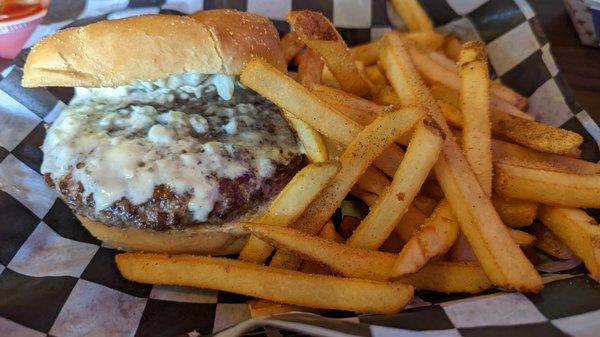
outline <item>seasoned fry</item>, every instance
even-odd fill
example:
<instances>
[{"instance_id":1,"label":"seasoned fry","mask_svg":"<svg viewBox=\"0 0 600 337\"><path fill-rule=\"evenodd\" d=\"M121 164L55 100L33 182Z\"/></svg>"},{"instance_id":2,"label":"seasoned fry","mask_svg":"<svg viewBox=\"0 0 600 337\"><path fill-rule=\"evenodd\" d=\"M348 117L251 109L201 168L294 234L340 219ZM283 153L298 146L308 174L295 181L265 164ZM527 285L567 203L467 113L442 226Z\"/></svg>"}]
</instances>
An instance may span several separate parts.
<instances>
[{"instance_id":1,"label":"seasoned fry","mask_svg":"<svg viewBox=\"0 0 600 337\"><path fill-rule=\"evenodd\" d=\"M513 228L525 227L531 225L536 217L539 205L537 203L523 200L513 199L509 199L493 195L492 198L492 202L495 208L503 222L506 225Z\"/></svg>"},{"instance_id":2,"label":"seasoned fry","mask_svg":"<svg viewBox=\"0 0 600 337\"><path fill-rule=\"evenodd\" d=\"M321 56L343 89L351 93L361 96L369 93L370 89L368 85L360 75L346 44L330 21L320 13L309 11L292 11L287 14L286 18L290 25L298 35L299 39Z\"/></svg>"},{"instance_id":3,"label":"seasoned fry","mask_svg":"<svg viewBox=\"0 0 600 337\"><path fill-rule=\"evenodd\" d=\"M427 215L411 204L399 223L394 230L395 232L402 241L407 242L415 235L422 224L424 224L427 219Z\"/></svg>"},{"instance_id":4,"label":"seasoned fry","mask_svg":"<svg viewBox=\"0 0 600 337\"><path fill-rule=\"evenodd\" d=\"M368 125L346 149L339 159L342 168L330 184L293 225L294 228L298 228L313 234L319 231L322 225L330 218L345 196L366 170L373 160L381 154L385 148L395 140L401 134L409 129L424 115L424 111L414 108L405 108L396 111L384 114Z\"/></svg>"},{"instance_id":5,"label":"seasoned fry","mask_svg":"<svg viewBox=\"0 0 600 337\"><path fill-rule=\"evenodd\" d=\"M433 31L433 24L431 20L418 1L414 0L392 0L391 3L395 11L401 16L409 31L415 32L424 31Z\"/></svg>"},{"instance_id":6,"label":"seasoned fry","mask_svg":"<svg viewBox=\"0 0 600 337\"><path fill-rule=\"evenodd\" d=\"M557 237L547 227L540 223L535 223L532 227L532 233L536 238L535 243L535 247L548 254L556 258L561 259L571 259L575 258L575 255L571 249L570 249Z\"/></svg>"},{"instance_id":7,"label":"seasoned fry","mask_svg":"<svg viewBox=\"0 0 600 337\"><path fill-rule=\"evenodd\" d=\"M531 247L534 244L536 237L526 232L514 229L509 229L510 236L511 236L514 242L520 246L520 247L525 248Z\"/></svg>"},{"instance_id":8,"label":"seasoned fry","mask_svg":"<svg viewBox=\"0 0 600 337\"><path fill-rule=\"evenodd\" d=\"M414 198L413 203L414 205L425 214L429 216L433 213L438 204L438 200L422 195L418 195Z\"/></svg>"},{"instance_id":9,"label":"seasoned fry","mask_svg":"<svg viewBox=\"0 0 600 337\"><path fill-rule=\"evenodd\" d=\"M495 164L494 188L497 193L501 196L518 199L528 200L545 204L573 207L600 208L600 175L581 175L566 173L547 171L517 166L501 163Z\"/></svg>"},{"instance_id":10,"label":"seasoned fry","mask_svg":"<svg viewBox=\"0 0 600 337\"><path fill-rule=\"evenodd\" d=\"M489 77L484 43L474 40L463 45L459 58L460 95L461 109L463 117L462 139L463 149L467 159L485 193L491 196L492 184L492 176L491 129L489 102Z\"/></svg>"},{"instance_id":11,"label":"seasoned fry","mask_svg":"<svg viewBox=\"0 0 600 337\"><path fill-rule=\"evenodd\" d=\"M304 149L306 155L311 163L323 162L329 159L329 154L327 146L321 134L320 134L308 124L287 112L286 117L294 130Z\"/></svg>"},{"instance_id":12,"label":"seasoned fry","mask_svg":"<svg viewBox=\"0 0 600 337\"><path fill-rule=\"evenodd\" d=\"M412 31L414 32L402 33L401 34L402 37L407 39L416 44L421 50L426 51L432 51L440 49L444 43L445 37L444 35L437 33L433 31Z\"/></svg>"},{"instance_id":13,"label":"seasoned fry","mask_svg":"<svg viewBox=\"0 0 600 337\"><path fill-rule=\"evenodd\" d=\"M300 59L298 63L298 82L305 86L310 88L311 85L321 83L322 79L322 75L324 64L319 55L312 50L313 49L308 48L305 52L300 55Z\"/></svg>"},{"instance_id":14,"label":"seasoned fry","mask_svg":"<svg viewBox=\"0 0 600 337\"><path fill-rule=\"evenodd\" d=\"M439 127L432 119L426 118L417 125L413 138L409 145L405 158L400 165L389 188L382 194L380 199L372 208L367 216L346 242L350 246L369 249L376 249L380 247L397 225L421 187L427 176L437 159L444 135L440 132Z\"/></svg>"},{"instance_id":15,"label":"seasoned fry","mask_svg":"<svg viewBox=\"0 0 600 337\"><path fill-rule=\"evenodd\" d=\"M354 277L382 281L386 281L389 276L389 272L394 264L397 255L389 253L350 247L346 245L331 242L288 228L259 225L252 225L247 228L254 234L268 241L278 249L284 249L304 258L326 265L337 273L349 277ZM398 280L403 283L414 284L421 289L446 292L462 292L477 293L489 288L492 285L481 268L473 264L432 261L420 271Z\"/></svg>"},{"instance_id":16,"label":"seasoned fry","mask_svg":"<svg viewBox=\"0 0 600 337\"><path fill-rule=\"evenodd\" d=\"M379 49L378 41L373 41L371 42L351 47L349 50L351 55L355 61L362 62L366 66L368 66L376 63L378 59L379 52L378 47Z\"/></svg>"},{"instance_id":17,"label":"seasoned fry","mask_svg":"<svg viewBox=\"0 0 600 337\"><path fill-rule=\"evenodd\" d=\"M361 131L354 141L350 143L339 159L342 168L334 178L330 184L311 204L294 223L292 226L313 235L319 232L322 226L328 221L345 197L375 159L402 133L409 129L424 115L424 111L414 108L406 108L384 114L378 118ZM296 269L300 262L292 256L283 252L277 252L271 261L271 266Z\"/></svg>"},{"instance_id":18,"label":"seasoned fry","mask_svg":"<svg viewBox=\"0 0 600 337\"><path fill-rule=\"evenodd\" d=\"M384 313L394 313L402 309L413 296L413 288L408 285L378 282L366 280L333 277L272 268L242 261L229 259L187 255L170 256L161 254L127 253L117 255L115 259L120 271L126 279L142 283L190 286L227 291L289 304L326 309L337 309L361 312ZM306 296L309 292L313 296Z\"/></svg>"},{"instance_id":19,"label":"seasoned fry","mask_svg":"<svg viewBox=\"0 0 600 337\"><path fill-rule=\"evenodd\" d=\"M357 183L357 186L366 191L375 194L379 195L386 188L390 185L390 180L380 171L372 166L370 166L360 178Z\"/></svg>"},{"instance_id":20,"label":"seasoned fry","mask_svg":"<svg viewBox=\"0 0 600 337\"><path fill-rule=\"evenodd\" d=\"M323 85L312 85L312 91L317 97L348 117L363 125L369 124L383 112L385 107L362 98L343 91L338 89Z\"/></svg>"},{"instance_id":21,"label":"seasoned fry","mask_svg":"<svg viewBox=\"0 0 600 337\"><path fill-rule=\"evenodd\" d=\"M434 168L438 180L447 198L463 232L468 239L483 269L494 284L505 288L526 291L539 291L543 285L539 275L518 247L512 240L506 228L479 184L460 149L454 140L434 99L419 76L401 39L393 34L387 34L382 38L380 61L396 92L404 104L410 104L425 107L447 135L438 160Z\"/></svg>"},{"instance_id":22,"label":"seasoned fry","mask_svg":"<svg viewBox=\"0 0 600 337\"><path fill-rule=\"evenodd\" d=\"M280 44L285 59L288 63L298 55L304 46L304 43L300 40L295 32L290 32L282 37Z\"/></svg>"},{"instance_id":23,"label":"seasoned fry","mask_svg":"<svg viewBox=\"0 0 600 337\"><path fill-rule=\"evenodd\" d=\"M461 41L456 35L450 34L444 37L444 41L442 47L444 54L451 59L455 61L458 61L459 56L462 45Z\"/></svg>"},{"instance_id":24,"label":"seasoned fry","mask_svg":"<svg viewBox=\"0 0 600 337\"><path fill-rule=\"evenodd\" d=\"M574 132L554 127L534 121L516 117L504 112L492 109L491 111L492 131L494 135L506 138L523 146L543 152L559 154L568 154L577 149L583 141L582 136ZM431 86L431 93L437 100L445 102L459 108L459 97L457 92L445 86L436 83ZM462 127L463 122L461 114L456 114L457 111L452 109L442 110L445 118L454 126Z\"/></svg>"},{"instance_id":25,"label":"seasoned fry","mask_svg":"<svg viewBox=\"0 0 600 337\"><path fill-rule=\"evenodd\" d=\"M556 207L543 205L540 209L540 219L546 227L572 250L574 254L582 260L590 273L596 277L600 277L600 227L596 221L582 210L573 208L561 207Z\"/></svg>"},{"instance_id":26,"label":"seasoned fry","mask_svg":"<svg viewBox=\"0 0 600 337\"><path fill-rule=\"evenodd\" d=\"M276 226L287 226L292 223L329 183L340 168L339 164L334 162L321 163L308 165L295 175L292 179L269 206L265 214L261 217L260 222ZM250 237L248 241L240 253L239 258L243 260L259 263L263 263L273 250L270 246L254 237Z\"/></svg>"},{"instance_id":27,"label":"seasoned fry","mask_svg":"<svg viewBox=\"0 0 600 337\"><path fill-rule=\"evenodd\" d=\"M430 260L447 252L453 246L458 234L458 224L447 201L443 199L432 214L405 245L396 260L391 272L391 278L397 279L403 276L414 273L424 267Z\"/></svg>"},{"instance_id":28,"label":"seasoned fry","mask_svg":"<svg viewBox=\"0 0 600 337\"><path fill-rule=\"evenodd\" d=\"M365 68L365 73L373 85L373 92L378 93L387 85L389 85L389 83L377 65L370 65Z\"/></svg>"},{"instance_id":29,"label":"seasoned fry","mask_svg":"<svg viewBox=\"0 0 600 337\"><path fill-rule=\"evenodd\" d=\"M521 166L543 170L579 174L600 174L600 164L595 163L573 158L566 156L540 152L515 144L509 143L501 140L493 139L492 144L493 159L495 163L504 163L517 166Z\"/></svg>"},{"instance_id":30,"label":"seasoned fry","mask_svg":"<svg viewBox=\"0 0 600 337\"><path fill-rule=\"evenodd\" d=\"M334 224L330 221L323 226L318 236L324 240L339 243L345 242L344 238L339 235L335 229ZM312 261L304 261L301 266L300 271L305 273L318 274L331 274L331 271L326 267L320 264L316 263Z\"/></svg>"},{"instance_id":31,"label":"seasoned fry","mask_svg":"<svg viewBox=\"0 0 600 337\"><path fill-rule=\"evenodd\" d=\"M414 274L403 277L399 282L403 282L415 286L415 288L445 293L451 293L458 292L475 294L486 290L492 287L492 283L486 275L482 268L477 263L465 262L433 261L424 266L420 271Z\"/></svg>"},{"instance_id":32,"label":"seasoned fry","mask_svg":"<svg viewBox=\"0 0 600 337\"><path fill-rule=\"evenodd\" d=\"M414 47L409 47L409 52L412 60L425 81L430 84L440 83L454 90L458 91L460 88L460 81L457 73L447 69L433 61L429 56L419 51ZM493 109L502 111L521 118L533 120L532 116L520 110L512 104L499 97L499 93L505 93L505 90L499 90L497 86L491 86L490 94L490 102Z\"/></svg>"}]
</instances>

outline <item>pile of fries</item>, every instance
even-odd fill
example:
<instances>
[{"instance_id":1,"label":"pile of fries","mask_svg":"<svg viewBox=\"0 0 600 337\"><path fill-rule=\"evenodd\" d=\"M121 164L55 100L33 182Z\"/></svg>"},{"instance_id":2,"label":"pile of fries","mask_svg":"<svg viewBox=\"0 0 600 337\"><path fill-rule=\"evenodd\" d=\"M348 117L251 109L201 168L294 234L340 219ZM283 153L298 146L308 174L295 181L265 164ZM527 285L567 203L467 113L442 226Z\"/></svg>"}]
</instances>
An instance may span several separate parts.
<instances>
[{"instance_id":1,"label":"pile of fries","mask_svg":"<svg viewBox=\"0 0 600 337\"><path fill-rule=\"evenodd\" d=\"M321 14L308 11L290 12L286 17L293 30L281 42L287 61L297 63L297 73L283 73L259 58L247 63L239 81L279 106L295 129L311 163L298 173L273 202L259 221L243 226L251 236L237 259L194 256L129 253L116 256L117 266L127 279L145 283L191 286L234 292L258 298L249 302L253 316L296 310L335 309L369 313L396 313L412 299L414 288L449 293L477 293L494 286L508 291L539 292L544 285L531 260L534 247L558 259L580 258L592 274L600 278L600 226L580 208L600 208L600 165L578 159L582 137L575 133L539 123L523 110L528 100L503 84L490 80L485 45L479 41L460 42L456 37L439 35L416 1L391 1L394 7L405 20L411 32L388 32L380 40L349 49L331 23ZM363 220L346 215L336 229L330 219L349 194L363 200L371 209Z\"/></svg>"}]
</instances>

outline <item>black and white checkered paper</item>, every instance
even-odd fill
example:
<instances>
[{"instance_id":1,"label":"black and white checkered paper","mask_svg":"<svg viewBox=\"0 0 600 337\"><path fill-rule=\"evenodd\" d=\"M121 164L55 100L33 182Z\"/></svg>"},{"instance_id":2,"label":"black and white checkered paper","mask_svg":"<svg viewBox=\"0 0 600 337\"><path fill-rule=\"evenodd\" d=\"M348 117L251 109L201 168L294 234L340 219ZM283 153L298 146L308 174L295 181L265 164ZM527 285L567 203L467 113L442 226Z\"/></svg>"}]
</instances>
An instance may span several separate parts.
<instances>
[{"instance_id":1,"label":"black and white checkered paper","mask_svg":"<svg viewBox=\"0 0 600 337\"><path fill-rule=\"evenodd\" d=\"M357 315L346 312L327 312L320 314L293 313L251 320L244 296L210 290L144 285L127 281L120 276L114 262L115 250L105 247L82 227L67 207L44 182L39 170L43 155L39 148L44 138L46 125L54 120L72 96L72 88L23 89L20 85L23 63L27 53L26 49L14 60L1 60L0 91L0 336L202 336L220 333L219 336L295 336L304 335L327 336L566 336L589 337L600 335L600 286L577 261L547 267L546 271L569 270L543 274L546 286L540 294L505 293L494 291L478 296L421 292L404 312L394 315ZM422 4L442 32L453 32L465 38L480 39L486 41L494 76L530 98L530 110L538 120L578 132L584 136L583 159L599 161L600 117L588 113L576 102L553 59L548 42L532 9L525 0L421 0ZM27 49L41 38L62 28L83 25L102 19L113 19L148 13L183 14L211 8L235 8L268 16L282 33L290 29L283 19L289 10L308 9L320 11L333 21L350 45L366 42L379 36L393 27L403 27L402 22L385 0L155 0L136 1L116 0L52 0L47 17L26 44Z\"/></svg>"}]
</instances>

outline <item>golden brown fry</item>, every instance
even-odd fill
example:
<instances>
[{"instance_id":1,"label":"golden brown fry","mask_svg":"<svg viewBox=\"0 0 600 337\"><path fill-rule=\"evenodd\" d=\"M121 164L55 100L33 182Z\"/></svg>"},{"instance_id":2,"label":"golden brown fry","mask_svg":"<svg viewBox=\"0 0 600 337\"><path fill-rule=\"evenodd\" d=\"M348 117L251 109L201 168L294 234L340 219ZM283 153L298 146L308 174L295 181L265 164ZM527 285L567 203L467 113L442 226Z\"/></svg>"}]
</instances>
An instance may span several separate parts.
<instances>
[{"instance_id":1,"label":"golden brown fry","mask_svg":"<svg viewBox=\"0 0 600 337\"><path fill-rule=\"evenodd\" d=\"M392 232L399 222L419 190L437 159L441 147L443 135L435 121L431 118L426 118L416 126L413 138L409 145L404 159L400 165L389 188L385 190L378 202L373 206L367 216L346 242L350 246L369 249L378 249Z\"/></svg>"},{"instance_id":2,"label":"golden brown fry","mask_svg":"<svg viewBox=\"0 0 600 337\"><path fill-rule=\"evenodd\" d=\"M526 291L539 291L543 285L539 275L512 239L493 206L478 183L461 150L455 142L447 125L434 99L419 76L401 39L393 34L387 34L382 38L380 61L393 87L403 103L425 107L447 135L440 156L434 168L438 180L459 222L460 228L467 237L483 269L494 284L505 288Z\"/></svg>"},{"instance_id":3,"label":"golden brown fry","mask_svg":"<svg viewBox=\"0 0 600 337\"><path fill-rule=\"evenodd\" d=\"M497 110L491 109L492 131L494 135L506 138L523 146L542 152L560 154L567 154L571 153L579 147L583 141L582 136L574 132L550 126L542 123L513 116L507 113ZM456 107L459 106L459 97L457 92L443 85L436 83L431 86L431 93L437 100L446 102ZM454 126L462 127L463 121L462 116L453 109L442 110L445 118Z\"/></svg>"},{"instance_id":4,"label":"golden brown fry","mask_svg":"<svg viewBox=\"0 0 600 337\"><path fill-rule=\"evenodd\" d=\"M339 235L335 229L334 224L330 221L323 226L318 236L324 240L339 243L345 242L344 238ZM304 261L299 270L305 273L318 274L323 274L328 275L332 273L327 267L312 261Z\"/></svg>"},{"instance_id":5,"label":"golden brown fry","mask_svg":"<svg viewBox=\"0 0 600 337\"><path fill-rule=\"evenodd\" d=\"M300 40L295 32L290 32L282 37L280 44L286 63L288 63L295 58L297 54L301 51L305 44Z\"/></svg>"},{"instance_id":6,"label":"golden brown fry","mask_svg":"<svg viewBox=\"0 0 600 337\"><path fill-rule=\"evenodd\" d=\"M188 255L176 255L137 253L118 254L115 259L119 270L126 279L142 283L189 286L227 291L283 303L325 309L337 309L361 312L386 313L394 313L402 309L413 296L412 286L405 285L311 274L268 267L238 260ZM309 292L313 296L306 296Z\"/></svg>"},{"instance_id":7,"label":"golden brown fry","mask_svg":"<svg viewBox=\"0 0 600 337\"><path fill-rule=\"evenodd\" d=\"M386 188L390 185L390 181L385 174L376 168L371 165L360 178L357 183L357 186L366 191L375 194L379 195Z\"/></svg>"},{"instance_id":8,"label":"golden brown fry","mask_svg":"<svg viewBox=\"0 0 600 337\"><path fill-rule=\"evenodd\" d=\"M313 51L312 49L308 48L304 53L300 54L300 59L298 63L298 82L299 82L306 87L310 88L311 85L321 83L322 79L322 74L324 66L324 63L318 54Z\"/></svg>"},{"instance_id":9,"label":"golden brown fry","mask_svg":"<svg viewBox=\"0 0 600 337\"><path fill-rule=\"evenodd\" d=\"M417 231L411 239L407 242L398 256L392 269L391 276L394 280L403 276L414 273L424 267L430 260L447 252L453 246L458 234L458 224L447 201L443 199L433 213Z\"/></svg>"},{"instance_id":10,"label":"golden brown fry","mask_svg":"<svg viewBox=\"0 0 600 337\"><path fill-rule=\"evenodd\" d=\"M433 31L420 31L416 32L401 33L400 35L405 38L416 44L421 50L426 51L432 51L440 49L444 43L445 37L444 35L437 33Z\"/></svg>"},{"instance_id":11,"label":"golden brown fry","mask_svg":"<svg viewBox=\"0 0 600 337\"><path fill-rule=\"evenodd\" d=\"M345 196L372 162L402 133L411 128L424 114L422 110L414 108L405 108L396 111L384 114L368 125L346 149L339 159L342 168L331 183L294 224L294 228L299 228L309 233L317 233L321 227L331 216L340 204Z\"/></svg>"},{"instance_id":12,"label":"golden brown fry","mask_svg":"<svg viewBox=\"0 0 600 337\"><path fill-rule=\"evenodd\" d=\"M492 198L492 202L495 208L503 222L506 225L513 228L525 227L532 224L537 215L538 205L537 203L523 200L505 198L493 195Z\"/></svg>"},{"instance_id":13,"label":"golden brown fry","mask_svg":"<svg viewBox=\"0 0 600 337\"><path fill-rule=\"evenodd\" d=\"M373 92L378 93L387 85L389 85L389 83L377 65L372 65L365 68L365 73L373 85Z\"/></svg>"},{"instance_id":14,"label":"golden brown fry","mask_svg":"<svg viewBox=\"0 0 600 337\"><path fill-rule=\"evenodd\" d=\"M501 163L495 164L494 188L496 192L501 196L532 201L552 205L559 205L571 207L600 208L600 175L581 175L566 173L547 171L517 166Z\"/></svg>"},{"instance_id":15,"label":"golden brown fry","mask_svg":"<svg viewBox=\"0 0 600 337\"><path fill-rule=\"evenodd\" d=\"M600 164L595 163L562 155L539 152L519 145L506 142L501 140L493 139L492 144L493 159L495 163L504 163L519 166L534 168L542 170L580 174L600 174Z\"/></svg>"},{"instance_id":16,"label":"golden brown fry","mask_svg":"<svg viewBox=\"0 0 600 337\"><path fill-rule=\"evenodd\" d=\"M514 229L509 229L510 236L512 237L513 241L517 244L522 248L528 248L532 246L534 244L536 237L526 232L520 230Z\"/></svg>"},{"instance_id":17,"label":"golden brown fry","mask_svg":"<svg viewBox=\"0 0 600 337\"><path fill-rule=\"evenodd\" d=\"M303 121L295 117L291 114L287 113L286 118L294 130L304 149L306 155L311 163L323 162L329 159L329 152L325 141L321 134L319 133L309 125Z\"/></svg>"},{"instance_id":18,"label":"golden brown fry","mask_svg":"<svg viewBox=\"0 0 600 337\"><path fill-rule=\"evenodd\" d=\"M378 59L379 52L378 47L378 41L373 41L371 42L354 46L349 49L350 53L355 61L362 62L366 66L368 66L376 63Z\"/></svg>"},{"instance_id":19,"label":"golden brown fry","mask_svg":"<svg viewBox=\"0 0 600 337\"><path fill-rule=\"evenodd\" d=\"M329 183L335 174L339 171L340 167L338 163L334 162L327 162L308 165L295 175L292 179L269 206L264 215L261 217L260 222L276 226L287 226L292 223ZM272 248L265 243L254 237L250 237L248 241L240 253L239 258L243 260L259 263L263 263L272 252Z\"/></svg>"},{"instance_id":20,"label":"golden brown fry","mask_svg":"<svg viewBox=\"0 0 600 337\"><path fill-rule=\"evenodd\" d=\"M433 24L431 20L428 15L421 6L419 2L415 0L392 0L391 3L395 11L400 15L407 27L409 31L413 32L428 31L433 31Z\"/></svg>"},{"instance_id":21,"label":"golden brown fry","mask_svg":"<svg viewBox=\"0 0 600 337\"><path fill-rule=\"evenodd\" d=\"M462 45L462 42L456 35L450 34L444 37L444 41L442 47L444 54L451 59L455 61L458 61L459 56Z\"/></svg>"},{"instance_id":22,"label":"golden brown fry","mask_svg":"<svg viewBox=\"0 0 600 337\"><path fill-rule=\"evenodd\" d=\"M312 85L312 91L318 98L327 103L340 112L362 125L366 125L370 123L383 112L385 107L357 96L338 89L323 85Z\"/></svg>"},{"instance_id":23,"label":"golden brown fry","mask_svg":"<svg viewBox=\"0 0 600 337\"><path fill-rule=\"evenodd\" d=\"M397 255L378 251L353 248L346 245L326 241L289 228L258 225L256 226L249 226L249 230L254 234L268 241L279 249L284 249L292 252L300 257L326 265L337 273L349 277L353 277L384 281L388 280L389 274ZM403 283L414 284L421 289L446 292L461 292L478 293L492 286L482 269L474 264L431 261L421 271L398 280Z\"/></svg>"},{"instance_id":24,"label":"golden brown fry","mask_svg":"<svg viewBox=\"0 0 600 337\"><path fill-rule=\"evenodd\" d=\"M573 208L561 207L542 205L539 214L541 220L547 228L571 249L575 255L582 260L590 273L596 277L600 277L600 227L595 220L582 210Z\"/></svg>"},{"instance_id":25,"label":"golden brown fry","mask_svg":"<svg viewBox=\"0 0 600 337\"><path fill-rule=\"evenodd\" d=\"M297 34L299 39L321 56L337 80L345 91L361 96L369 93L370 89L368 85L360 75L346 44L330 21L320 13L309 11L293 11L286 14L287 21Z\"/></svg>"},{"instance_id":26,"label":"golden brown fry","mask_svg":"<svg viewBox=\"0 0 600 337\"><path fill-rule=\"evenodd\" d=\"M399 223L394 230L395 232L402 241L407 242L411 239L418 230L422 224L424 224L428 216L411 204Z\"/></svg>"},{"instance_id":27,"label":"golden brown fry","mask_svg":"<svg viewBox=\"0 0 600 337\"><path fill-rule=\"evenodd\" d=\"M433 261L424 266L420 271L414 274L406 276L398 281L403 282L416 286L414 288L446 293L452 293L456 292L467 293L479 293L492 287L492 284L481 267L477 263L465 262Z\"/></svg>"},{"instance_id":28,"label":"golden brown fry","mask_svg":"<svg viewBox=\"0 0 600 337\"><path fill-rule=\"evenodd\" d=\"M409 46L409 52L412 60L425 81L430 84L440 83L458 92L460 88L460 81L458 75L454 72L445 68L434 61L427 55L421 52L414 46ZM499 93L505 93L505 90L498 90L497 86L491 86L490 94L490 102L492 109L501 111L526 119L533 120L534 117L520 110L509 102L498 96Z\"/></svg>"},{"instance_id":29,"label":"golden brown fry","mask_svg":"<svg viewBox=\"0 0 600 337\"><path fill-rule=\"evenodd\" d=\"M491 132L489 92L489 77L485 47L484 43L477 41L472 41L463 45L459 58L460 95L461 109L463 117L462 140L463 150L468 161L485 193L491 196L492 184L492 173Z\"/></svg>"},{"instance_id":30,"label":"golden brown fry","mask_svg":"<svg viewBox=\"0 0 600 337\"><path fill-rule=\"evenodd\" d=\"M571 259L575 258L575 255L571 249L570 249L557 237L547 227L540 223L536 223L532 225L531 232L536 238L535 243L535 247L548 254L556 258L561 259Z\"/></svg>"}]
</instances>

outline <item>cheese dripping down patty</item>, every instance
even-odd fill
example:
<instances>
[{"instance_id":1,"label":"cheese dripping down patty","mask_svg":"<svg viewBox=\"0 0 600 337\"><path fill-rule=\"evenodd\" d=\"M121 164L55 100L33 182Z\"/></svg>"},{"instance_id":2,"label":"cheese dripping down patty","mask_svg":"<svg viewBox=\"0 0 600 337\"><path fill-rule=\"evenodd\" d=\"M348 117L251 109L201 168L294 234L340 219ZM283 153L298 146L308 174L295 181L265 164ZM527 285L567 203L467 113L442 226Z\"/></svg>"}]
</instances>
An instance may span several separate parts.
<instances>
[{"instance_id":1,"label":"cheese dripping down patty","mask_svg":"<svg viewBox=\"0 0 600 337\"><path fill-rule=\"evenodd\" d=\"M179 195L191 194L188 206L194 221L206 221L217 202L222 202L219 187L220 178L235 179L247 174L265 181L273 177L277 165L286 165L300 154L298 143L276 107L262 97L244 87L231 76L188 73L154 81L137 82L129 85L112 88L76 88L76 95L48 130L42 147L44 158L41 168L42 174L49 174L54 182L66 177L82 185L84 199L92 195L96 212L103 211L124 197L136 206L151 199L156 186L166 185Z\"/></svg>"}]
</instances>

